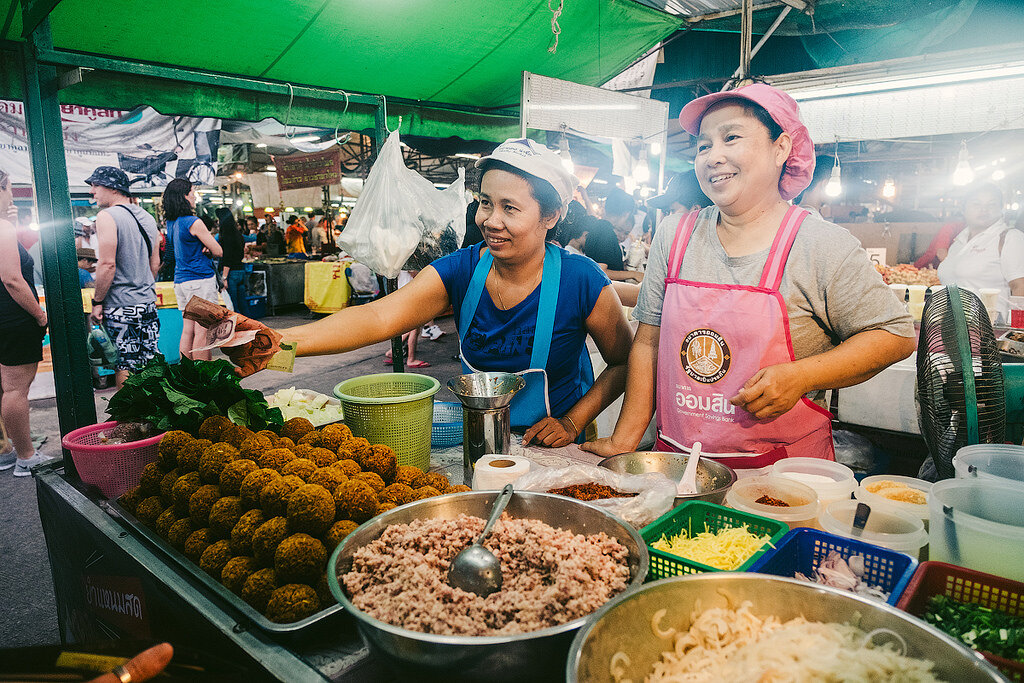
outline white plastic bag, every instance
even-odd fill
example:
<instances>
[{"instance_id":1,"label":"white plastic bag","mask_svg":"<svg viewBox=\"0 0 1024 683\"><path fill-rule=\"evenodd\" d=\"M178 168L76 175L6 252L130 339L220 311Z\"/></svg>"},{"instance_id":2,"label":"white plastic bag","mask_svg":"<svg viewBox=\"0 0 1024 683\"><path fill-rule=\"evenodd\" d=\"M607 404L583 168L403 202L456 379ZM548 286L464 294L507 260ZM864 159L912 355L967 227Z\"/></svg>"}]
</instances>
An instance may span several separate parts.
<instances>
[{"instance_id":1,"label":"white plastic bag","mask_svg":"<svg viewBox=\"0 0 1024 683\"><path fill-rule=\"evenodd\" d=\"M460 224L464 236L464 178L463 173L451 187L439 192L429 181L405 166L398 131L389 135L368 175L361 194L342 233L340 244L352 257L386 278L395 278L423 241L429 242L422 252L426 255L440 251L424 235L430 236L438 247L456 209L455 195L461 203L453 229Z\"/></svg>"},{"instance_id":2,"label":"white plastic bag","mask_svg":"<svg viewBox=\"0 0 1024 683\"><path fill-rule=\"evenodd\" d=\"M671 509L676 495L676 484L661 473L629 474L619 474L605 468L582 464L576 464L561 468L544 468L533 470L519 478L515 484L515 489L543 492L576 484L596 483L605 485L623 492L638 492L636 497L600 499L588 502L618 516L638 529L650 523Z\"/></svg>"}]
</instances>

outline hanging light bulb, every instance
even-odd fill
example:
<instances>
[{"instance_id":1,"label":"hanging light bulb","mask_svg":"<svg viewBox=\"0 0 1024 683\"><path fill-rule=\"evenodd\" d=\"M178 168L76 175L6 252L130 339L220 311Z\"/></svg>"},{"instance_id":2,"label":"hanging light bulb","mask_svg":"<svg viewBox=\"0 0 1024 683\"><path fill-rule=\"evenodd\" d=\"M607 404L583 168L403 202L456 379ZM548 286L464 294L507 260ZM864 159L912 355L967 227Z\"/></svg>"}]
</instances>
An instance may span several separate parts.
<instances>
[{"instance_id":1,"label":"hanging light bulb","mask_svg":"<svg viewBox=\"0 0 1024 683\"><path fill-rule=\"evenodd\" d=\"M954 185L961 186L967 185L974 181L974 172L969 163L969 156L966 141L964 139L961 143L957 164L953 174L952 181Z\"/></svg>"},{"instance_id":2,"label":"hanging light bulb","mask_svg":"<svg viewBox=\"0 0 1024 683\"><path fill-rule=\"evenodd\" d=\"M639 185L643 185L649 181L651 176L648 161L647 153L646 149L642 149L638 160L633 170L633 178Z\"/></svg>"},{"instance_id":3,"label":"hanging light bulb","mask_svg":"<svg viewBox=\"0 0 1024 683\"><path fill-rule=\"evenodd\" d=\"M895 196L896 192L896 188L894 180L890 175L884 182L882 189L882 196L886 198L891 198Z\"/></svg>"},{"instance_id":4,"label":"hanging light bulb","mask_svg":"<svg viewBox=\"0 0 1024 683\"><path fill-rule=\"evenodd\" d=\"M998 168L991 174L991 179L994 181L999 181L1003 180L1006 176L1005 172L1002 169Z\"/></svg>"},{"instance_id":5,"label":"hanging light bulb","mask_svg":"<svg viewBox=\"0 0 1024 683\"><path fill-rule=\"evenodd\" d=\"M574 173L575 167L569 151L567 135L563 132L559 145L562 166L570 174Z\"/></svg>"},{"instance_id":6,"label":"hanging light bulb","mask_svg":"<svg viewBox=\"0 0 1024 683\"><path fill-rule=\"evenodd\" d=\"M656 156L661 154L662 150L661 144L658 142L653 142L650 146L651 155L652 154Z\"/></svg>"},{"instance_id":7,"label":"hanging light bulb","mask_svg":"<svg viewBox=\"0 0 1024 683\"><path fill-rule=\"evenodd\" d=\"M834 161L834 165L825 187L825 194L830 197L837 197L842 193L841 172L840 164L838 156L838 136L836 142Z\"/></svg>"}]
</instances>

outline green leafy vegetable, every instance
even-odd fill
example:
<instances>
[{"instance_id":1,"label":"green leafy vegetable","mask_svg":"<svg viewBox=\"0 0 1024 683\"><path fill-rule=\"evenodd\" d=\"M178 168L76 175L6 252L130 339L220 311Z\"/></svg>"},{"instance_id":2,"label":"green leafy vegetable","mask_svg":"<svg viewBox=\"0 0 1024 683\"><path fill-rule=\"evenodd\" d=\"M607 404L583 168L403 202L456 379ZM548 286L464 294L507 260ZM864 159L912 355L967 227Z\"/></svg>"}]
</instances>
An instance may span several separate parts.
<instances>
[{"instance_id":1,"label":"green leafy vegetable","mask_svg":"<svg viewBox=\"0 0 1024 683\"><path fill-rule=\"evenodd\" d=\"M184 358L177 364L169 365L161 355L146 363L141 371L128 377L123 387L109 401L108 412L113 419L122 422L150 422L160 431L178 429L195 434L204 419L214 415L225 415L235 423L244 425L255 431L266 429L276 430L284 422L280 409L270 407L261 393L255 390L243 389L232 365L225 360L205 361L194 361Z\"/></svg>"},{"instance_id":2,"label":"green leafy vegetable","mask_svg":"<svg viewBox=\"0 0 1024 683\"><path fill-rule=\"evenodd\" d=\"M1014 616L976 604L960 603L941 595L936 595L929 600L928 609L924 616L924 620L963 642L973 649L997 655L1007 659L1024 662L1024 618Z\"/></svg>"}]
</instances>

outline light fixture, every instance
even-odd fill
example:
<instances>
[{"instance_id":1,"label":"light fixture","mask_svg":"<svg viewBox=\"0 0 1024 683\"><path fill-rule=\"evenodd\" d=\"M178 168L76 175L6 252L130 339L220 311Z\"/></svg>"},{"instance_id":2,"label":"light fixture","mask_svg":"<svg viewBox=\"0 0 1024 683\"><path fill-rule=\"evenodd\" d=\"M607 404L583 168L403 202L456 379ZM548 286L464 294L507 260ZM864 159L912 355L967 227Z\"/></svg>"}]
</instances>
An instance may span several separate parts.
<instances>
[{"instance_id":1,"label":"light fixture","mask_svg":"<svg viewBox=\"0 0 1024 683\"><path fill-rule=\"evenodd\" d=\"M272 214L273 212L273 208L271 207L265 207L264 210L264 212L268 214Z\"/></svg>"},{"instance_id":2,"label":"light fixture","mask_svg":"<svg viewBox=\"0 0 1024 683\"><path fill-rule=\"evenodd\" d=\"M889 198L893 198L896 193L896 186L893 178L889 175L884 182L881 193L883 197Z\"/></svg>"},{"instance_id":3,"label":"light fixture","mask_svg":"<svg viewBox=\"0 0 1024 683\"><path fill-rule=\"evenodd\" d=\"M801 90L796 87L784 87L795 100L800 101L859 94L876 93L911 88L960 83L1024 75L1024 62L986 67L974 67L969 70L962 70L922 76L900 77L880 81L877 77L858 83L847 83L830 86L811 87Z\"/></svg>"},{"instance_id":4,"label":"light fixture","mask_svg":"<svg viewBox=\"0 0 1024 683\"><path fill-rule=\"evenodd\" d=\"M271 165L266 168L266 170L269 172L276 172L276 166L272 165Z\"/></svg>"},{"instance_id":5,"label":"light fixture","mask_svg":"<svg viewBox=\"0 0 1024 683\"><path fill-rule=\"evenodd\" d=\"M836 197L840 196L842 192L841 173L840 163L838 157L838 138L836 144L834 160L834 165L825 187L825 194L830 197Z\"/></svg>"},{"instance_id":6,"label":"light fixture","mask_svg":"<svg viewBox=\"0 0 1024 683\"><path fill-rule=\"evenodd\" d=\"M563 125L563 132L559 144L562 167L570 174L574 173L575 167L569 151L568 141Z\"/></svg>"},{"instance_id":7,"label":"light fixture","mask_svg":"<svg viewBox=\"0 0 1024 683\"><path fill-rule=\"evenodd\" d=\"M626 103L622 104L539 104L531 105L531 109L535 111L635 111L641 108L639 104Z\"/></svg>"},{"instance_id":8,"label":"light fixture","mask_svg":"<svg viewBox=\"0 0 1024 683\"><path fill-rule=\"evenodd\" d=\"M265 143L257 143L256 146L258 148L267 148L267 144Z\"/></svg>"},{"instance_id":9,"label":"light fixture","mask_svg":"<svg viewBox=\"0 0 1024 683\"><path fill-rule=\"evenodd\" d=\"M304 207L303 210L304 212L309 213L313 211L313 208L308 206L306 207Z\"/></svg>"},{"instance_id":10,"label":"light fixture","mask_svg":"<svg viewBox=\"0 0 1024 683\"><path fill-rule=\"evenodd\" d=\"M460 158L464 159L477 160L481 158L481 155L477 154L463 153L457 153L452 156L455 158Z\"/></svg>"},{"instance_id":11,"label":"light fixture","mask_svg":"<svg viewBox=\"0 0 1024 683\"><path fill-rule=\"evenodd\" d=\"M1015 201L1010 206L1011 211L1016 211L1020 209L1020 205L1019 203Z\"/></svg>"},{"instance_id":12,"label":"light fixture","mask_svg":"<svg viewBox=\"0 0 1024 683\"><path fill-rule=\"evenodd\" d=\"M246 212L250 212L250 214L253 210L253 207L250 205L244 205L243 207L243 211Z\"/></svg>"},{"instance_id":13,"label":"light fixture","mask_svg":"<svg viewBox=\"0 0 1024 683\"><path fill-rule=\"evenodd\" d=\"M295 211L294 207L285 207L284 211L289 212L293 212Z\"/></svg>"},{"instance_id":14,"label":"light fixture","mask_svg":"<svg viewBox=\"0 0 1024 683\"><path fill-rule=\"evenodd\" d=\"M235 204L236 207L241 207L245 204L244 203L242 199L237 199L234 204Z\"/></svg>"},{"instance_id":15,"label":"light fixture","mask_svg":"<svg viewBox=\"0 0 1024 683\"><path fill-rule=\"evenodd\" d=\"M607 184L608 182L607 180L596 177L592 179L591 183L598 184Z\"/></svg>"},{"instance_id":16,"label":"light fixture","mask_svg":"<svg viewBox=\"0 0 1024 683\"><path fill-rule=\"evenodd\" d=\"M1002 169L998 168L991 174L991 179L994 181L999 181L1003 180L1006 176L1005 172Z\"/></svg>"},{"instance_id":17,"label":"light fixture","mask_svg":"<svg viewBox=\"0 0 1024 683\"><path fill-rule=\"evenodd\" d=\"M962 140L957 163L952 179L953 184L959 186L964 186L973 182L975 174L969 163L969 157L966 140Z\"/></svg>"},{"instance_id":18,"label":"light fixture","mask_svg":"<svg viewBox=\"0 0 1024 683\"><path fill-rule=\"evenodd\" d=\"M291 138L290 141L296 143L319 142L321 137L320 135L305 135Z\"/></svg>"},{"instance_id":19,"label":"light fixture","mask_svg":"<svg viewBox=\"0 0 1024 683\"><path fill-rule=\"evenodd\" d=\"M658 142L653 142L650 146L651 155L652 154L656 156L661 154L662 150L662 145Z\"/></svg>"},{"instance_id":20,"label":"light fixture","mask_svg":"<svg viewBox=\"0 0 1024 683\"><path fill-rule=\"evenodd\" d=\"M649 181L651 176L648 161L647 152L645 148L640 151L639 159L633 169L633 178L639 185L643 185Z\"/></svg>"},{"instance_id":21,"label":"light fixture","mask_svg":"<svg viewBox=\"0 0 1024 683\"><path fill-rule=\"evenodd\" d=\"M30 222L29 225L29 229L33 231L39 231L40 229L40 225L36 222Z\"/></svg>"}]
</instances>

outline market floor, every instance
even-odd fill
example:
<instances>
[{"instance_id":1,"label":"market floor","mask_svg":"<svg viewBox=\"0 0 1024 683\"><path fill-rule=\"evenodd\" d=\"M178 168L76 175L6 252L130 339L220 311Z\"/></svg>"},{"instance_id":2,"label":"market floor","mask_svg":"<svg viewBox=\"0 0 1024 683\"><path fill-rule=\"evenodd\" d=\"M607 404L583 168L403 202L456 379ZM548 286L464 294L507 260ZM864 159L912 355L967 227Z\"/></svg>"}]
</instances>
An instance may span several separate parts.
<instances>
[{"instance_id":1,"label":"market floor","mask_svg":"<svg viewBox=\"0 0 1024 683\"><path fill-rule=\"evenodd\" d=\"M11 469L0 473L0 622L0 649L58 643L59 636L50 566L39 518L33 478L13 478ZM243 386L268 393L293 386L331 394L335 385L348 378L391 370L382 362L390 343L381 343L345 354L297 359L293 374L265 371L243 381ZM448 317L436 321L446 334L437 341L419 339L416 358L430 362L430 367L414 370L438 379L442 385L437 400L455 400L445 387L446 380L462 372L457 360L458 342L452 318ZM58 456L60 439L55 400L32 401L30 418L33 433L45 434L48 441L39 449L44 455ZM308 322L309 314L292 314L263 319L269 326L280 329ZM102 420L105 416L106 400L115 392L107 390L95 392L97 417Z\"/></svg>"}]
</instances>

